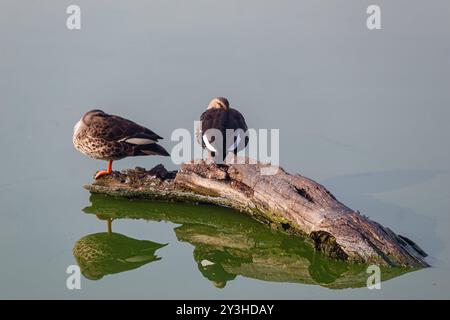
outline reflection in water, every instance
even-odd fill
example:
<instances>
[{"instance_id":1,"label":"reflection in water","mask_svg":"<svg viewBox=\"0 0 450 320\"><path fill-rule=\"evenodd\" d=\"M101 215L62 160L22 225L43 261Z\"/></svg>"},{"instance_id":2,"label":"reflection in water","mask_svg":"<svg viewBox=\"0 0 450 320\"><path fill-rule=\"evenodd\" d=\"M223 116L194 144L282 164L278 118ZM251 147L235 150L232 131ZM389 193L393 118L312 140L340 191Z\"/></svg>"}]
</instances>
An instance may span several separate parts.
<instances>
[{"instance_id":1,"label":"reflection in water","mask_svg":"<svg viewBox=\"0 0 450 320\"><path fill-rule=\"evenodd\" d=\"M353 265L343 262L332 260L315 251L300 238L291 236L272 230L261 224L241 214L225 208L172 203L116 199L100 195L92 195L90 199L93 204L83 210L87 213L92 213L103 219L140 219L158 221L168 221L182 225L174 229L178 240L192 244L194 248L194 258L202 275L218 288L224 288L227 282L236 279L237 275L266 281L314 284L332 288L365 287L368 275L366 272L367 266L361 265ZM382 279L386 280L412 270L406 270L395 268L382 268Z\"/></svg>"},{"instance_id":2,"label":"reflection in water","mask_svg":"<svg viewBox=\"0 0 450 320\"><path fill-rule=\"evenodd\" d=\"M155 255L155 251L160 248L165 246L165 244L161 244L150 241L142 240L138 240L116 233L112 232L112 219L107 219L108 232L92 234L84 237L78 240L73 249L73 254L80 268L83 275L90 280L98 280L109 274L113 274L131 270L154 261L162 259Z\"/></svg>"},{"instance_id":3,"label":"reflection in water","mask_svg":"<svg viewBox=\"0 0 450 320\"><path fill-rule=\"evenodd\" d=\"M343 264L334 264L330 267L322 255L315 255L304 242L292 239L282 234L273 233L266 228L254 228L242 225L242 229L236 230L219 229L215 226L185 224L175 229L177 237L180 241L188 242L194 245L194 258L201 273L217 287L221 288L225 286L228 281L233 280L239 275L255 279L278 282L287 282L312 284L316 283L324 285L332 283L346 271Z\"/></svg>"}]
</instances>

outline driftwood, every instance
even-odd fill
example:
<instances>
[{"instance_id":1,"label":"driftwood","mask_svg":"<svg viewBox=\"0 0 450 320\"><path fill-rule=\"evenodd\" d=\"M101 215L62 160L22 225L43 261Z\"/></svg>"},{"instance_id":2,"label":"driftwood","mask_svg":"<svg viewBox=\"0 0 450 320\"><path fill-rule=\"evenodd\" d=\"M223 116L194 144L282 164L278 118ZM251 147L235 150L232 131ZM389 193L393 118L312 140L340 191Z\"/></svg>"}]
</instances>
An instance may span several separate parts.
<instances>
[{"instance_id":1,"label":"driftwood","mask_svg":"<svg viewBox=\"0 0 450 320\"><path fill-rule=\"evenodd\" d=\"M309 240L315 248L330 257L351 262L376 264L384 266L414 267L424 267L428 266L424 259L426 255L414 242L405 237L399 235L342 204L323 186L303 176L289 174L280 168L275 175L264 175L260 172L269 166L260 163L254 164L235 164L231 163L219 165L202 161L196 161L183 164L178 172L168 172L161 164L149 171L141 168L116 172L97 180L92 184L84 187L91 192L130 198L143 198L157 200L202 203L231 207L273 227L292 234L300 235Z\"/></svg>"}]
</instances>

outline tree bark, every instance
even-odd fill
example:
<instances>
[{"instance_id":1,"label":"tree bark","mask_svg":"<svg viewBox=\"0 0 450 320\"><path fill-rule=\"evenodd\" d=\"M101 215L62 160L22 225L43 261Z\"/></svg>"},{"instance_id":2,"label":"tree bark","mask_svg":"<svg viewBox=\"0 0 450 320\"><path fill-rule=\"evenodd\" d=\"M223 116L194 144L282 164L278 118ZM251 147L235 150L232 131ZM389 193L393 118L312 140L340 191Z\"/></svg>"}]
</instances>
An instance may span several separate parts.
<instances>
[{"instance_id":1,"label":"tree bark","mask_svg":"<svg viewBox=\"0 0 450 320\"><path fill-rule=\"evenodd\" d=\"M130 198L143 198L156 200L204 203L229 207L251 216L259 221L291 234L303 236L318 250L333 258L359 263L378 264L384 266L411 267L415 268L429 266L424 260L426 254L414 242L405 237L399 235L342 204L324 187L310 179L297 174L289 174L281 168L275 168L277 173L270 175L262 174L273 167L259 163L249 163L248 159L241 159L238 164L231 162L219 165L202 161L195 161L183 164L179 171L168 172L161 164L149 171L139 168L116 172L95 181L90 185L84 187L91 192Z\"/></svg>"}]
</instances>

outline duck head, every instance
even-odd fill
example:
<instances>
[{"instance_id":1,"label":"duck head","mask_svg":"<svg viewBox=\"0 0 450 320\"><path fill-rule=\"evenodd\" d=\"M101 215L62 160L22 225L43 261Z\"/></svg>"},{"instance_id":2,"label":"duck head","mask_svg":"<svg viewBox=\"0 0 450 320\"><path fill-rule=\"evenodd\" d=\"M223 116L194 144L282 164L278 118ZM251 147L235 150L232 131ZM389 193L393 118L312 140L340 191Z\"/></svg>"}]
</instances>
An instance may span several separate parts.
<instances>
[{"instance_id":1,"label":"duck head","mask_svg":"<svg viewBox=\"0 0 450 320\"><path fill-rule=\"evenodd\" d=\"M229 101L224 97L217 97L213 99L212 99L209 104L207 109L221 109L228 110L229 108Z\"/></svg>"},{"instance_id":2,"label":"duck head","mask_svg":"<svg viewBox=\"0 0 450 320\"><path fill-rule=\"evenodd\" d=\"M107 116L107 114L101 110L97 109L95 109L85 113L82 118L82 121L87 125L89 125L94 118L99 117L103 117Z\"/></svg>"},{"instance_id":3,"label":"duck head","mask_svg":"<svg viewBox=\"0 0 450 320\"><path fill-rule=\"evenodd\" d=\"M95 117L103 117L107 115L106 113L101 110L97 109L86 112L80 120L75 124L73 132L74 132L74 137L82 130L89 126L92 121Z\"/></svg>"}]
</instances>

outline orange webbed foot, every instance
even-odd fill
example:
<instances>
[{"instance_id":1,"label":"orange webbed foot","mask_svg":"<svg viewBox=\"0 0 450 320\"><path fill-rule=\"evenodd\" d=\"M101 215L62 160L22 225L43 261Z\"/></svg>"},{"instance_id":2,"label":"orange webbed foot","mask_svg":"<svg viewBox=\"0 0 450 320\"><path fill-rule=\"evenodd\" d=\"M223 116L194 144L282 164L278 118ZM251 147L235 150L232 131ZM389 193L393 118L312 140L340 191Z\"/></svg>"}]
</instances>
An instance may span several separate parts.
<instances>
[{"instance_id":1,"label":"orange webbed foot","mask_svg":"<svg viewBox=\"0 0 450 320\"><path fill-rule=\"evenodd\" d=\"M95 178L96 180L103 176L108 175L111 173L106 170L102 170L102 171L97 172L95 176Z\"/></svg>"},{"instance_id":2,"label":"orange webbed foot","mask_svg":"<svg viewBox=\"0 0 450 320\"><path fill-rule=\"evenodd\" d=\"M96 176L95 174L95 179L99 179L101 177L105 175L107 175L111 174L112 170L112 165L113 161L111 160L109 160L108 163L108 169L106 170L104 170L97 172Z\"/></svg>"}]
</instances>

